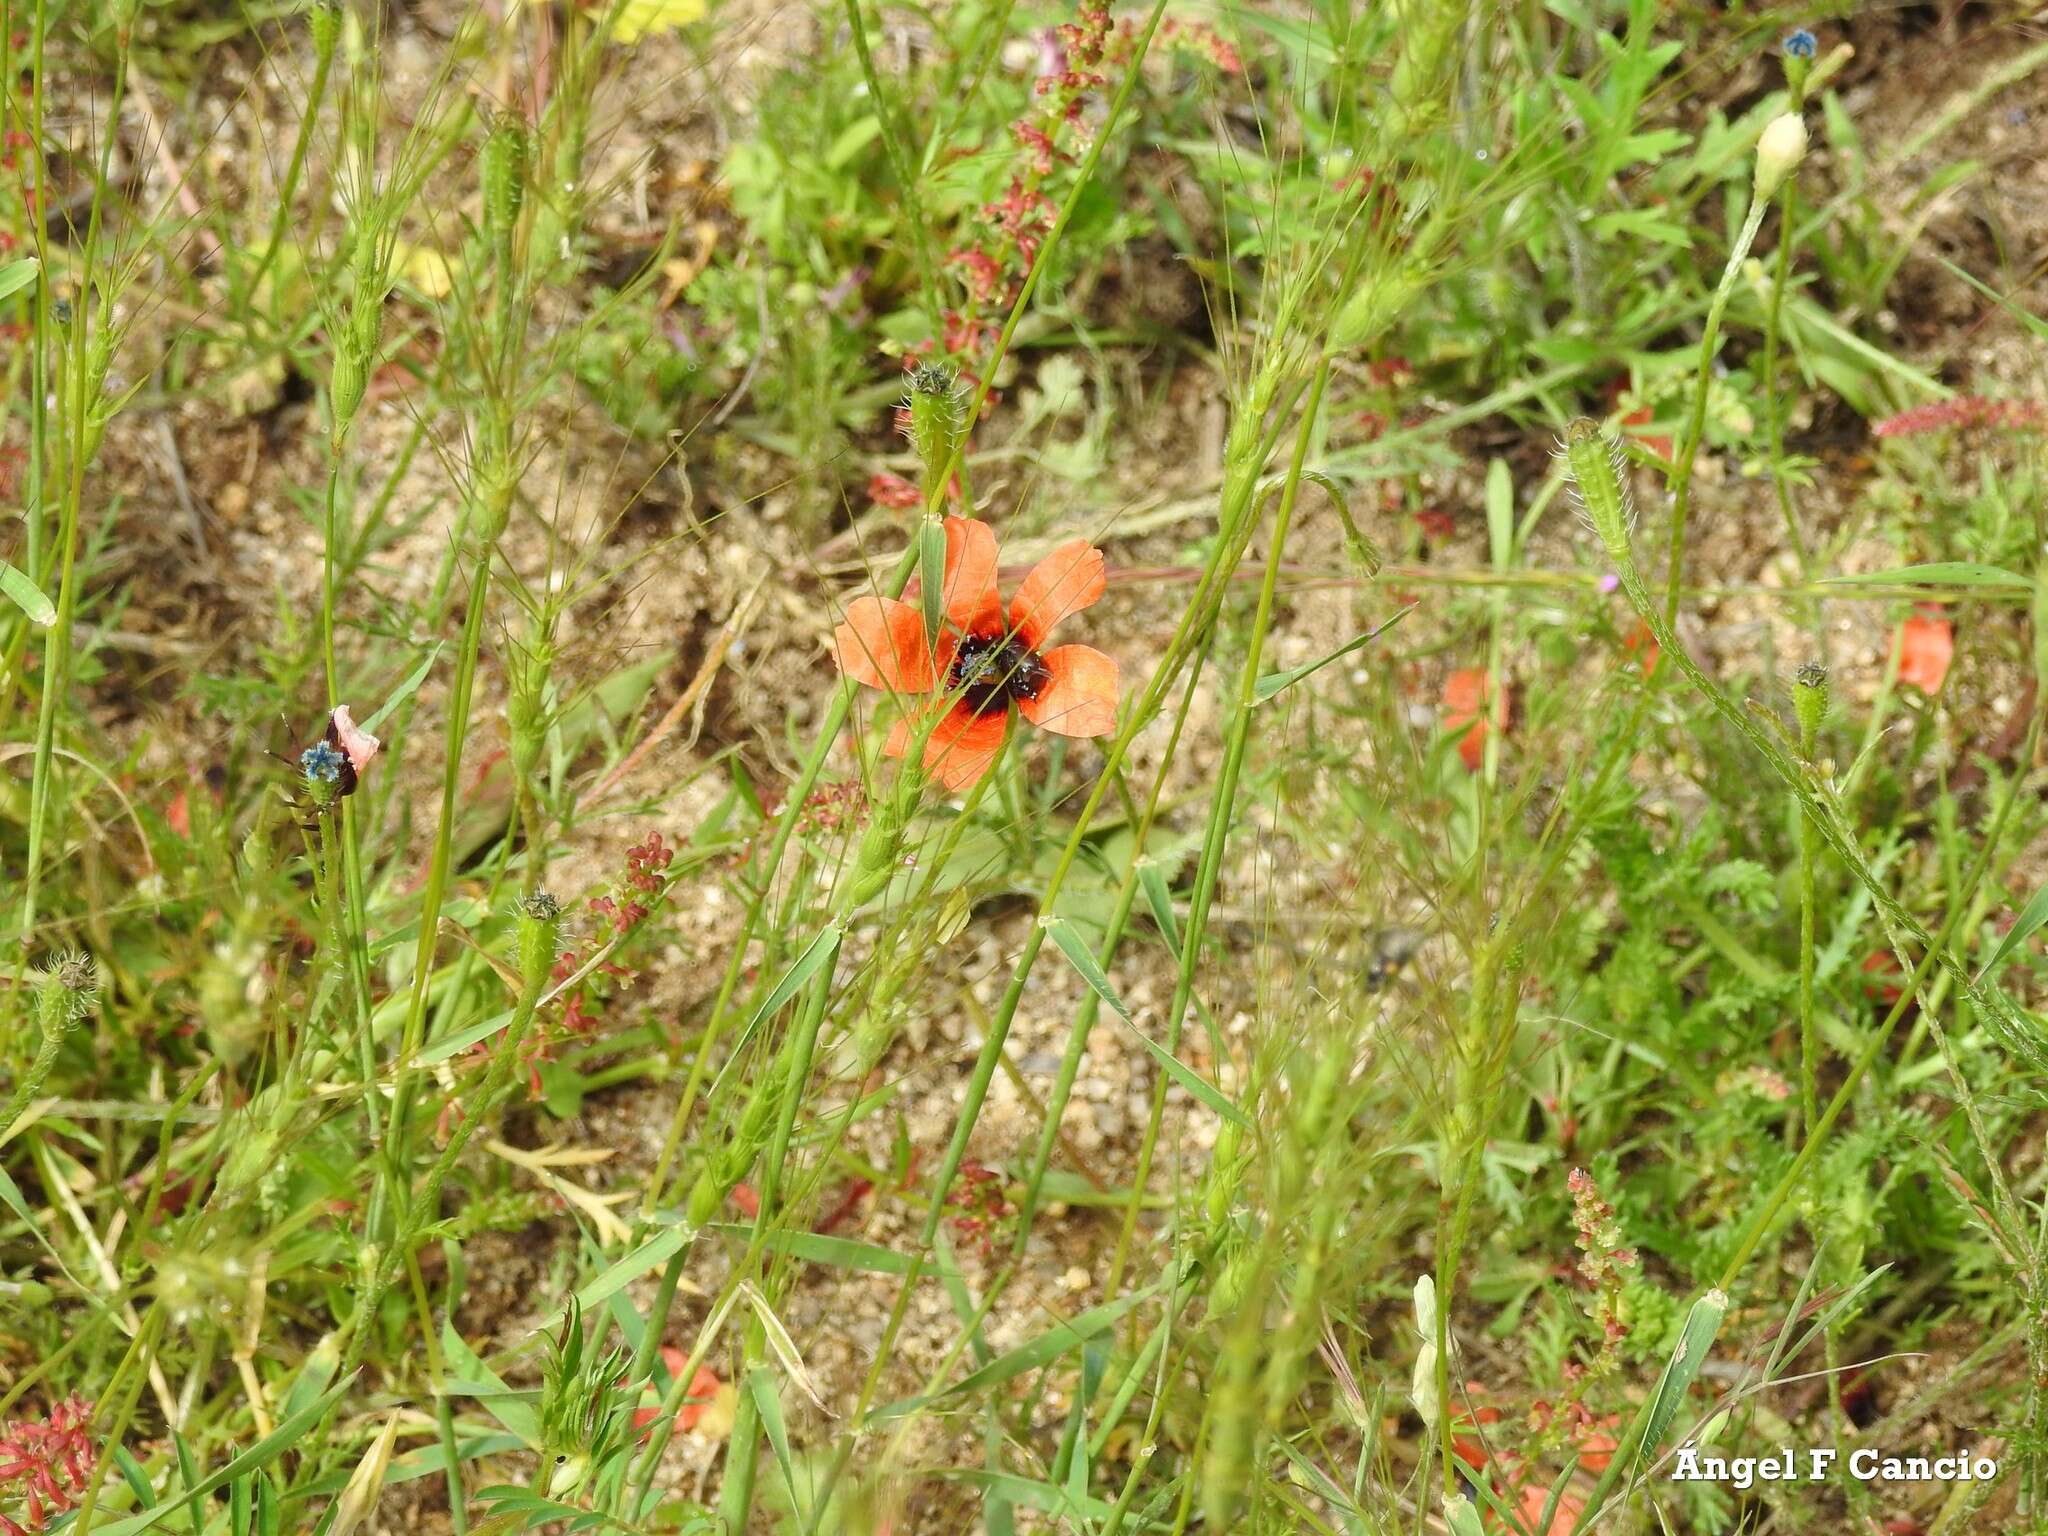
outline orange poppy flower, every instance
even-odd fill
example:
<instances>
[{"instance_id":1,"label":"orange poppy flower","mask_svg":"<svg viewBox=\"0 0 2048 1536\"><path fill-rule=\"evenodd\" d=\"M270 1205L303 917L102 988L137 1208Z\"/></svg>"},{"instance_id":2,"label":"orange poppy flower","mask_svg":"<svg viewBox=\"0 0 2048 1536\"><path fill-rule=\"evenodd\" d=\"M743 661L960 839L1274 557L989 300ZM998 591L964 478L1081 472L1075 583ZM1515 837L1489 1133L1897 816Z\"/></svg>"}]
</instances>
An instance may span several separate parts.
<instances>
[{"instance_id":1,"label":"orange poppy flower","mask_svg":"<svg viewBox=\"0 0 2048 1536\"><path fill-rule=\"evenodd\" d=\"M833 639L843 674L862 684L900 694L936 694L942 714L926 742L922 766L952 792L970 788L987 772L1006 742L1010 705L1039 728L1074 737L1099 737L1115 729L1119 664L1088 645L1044 646L1049 633L1060 621L1098 601L1106 587L1103 555L1083 538L1055 548L1026 575L1005 612L997 588L997 542L992 528L976 519L947 518L943 585L944 625L935 645L928 641L918 605L868 594L850 603ZM903 756L913 729L906 718L897 720L884 746L886 756Z\"/></svg>"},{"instance_id":2,"label":"orange poppy flower","mask_svg":"<svg viewBox=\"0 0 2048 1536\"><path fill-rule=\"evenodd\" d=\"M708 1433L724 1433L721 1400L731 1392L709 1366L700 1365L693 1375L689 1388L675 1417L676 1430L685 1433L704 1427ZM660 1351L665 1365L672 1376L679 1375L688 1359L681 1350L664 1345ZM660 1417L658 1407L641 1406L634 1409L632 1419L634 1429L644 1431Z\"/></svg>"},{"instance_id":3,"label":"orange poppy flower","mask_svg":"<svg viewBox=\"0 0 2048 1536\"><path fill-rule=\"evenodd\" d=\"M1947 619L1929 613L1915 613L1903 622L1895 644L1899 682L1911 684L1930 696L1941 690L1954 653L1953 627Z\"/></svg>"},{"instance_id":4,"label":"orange poppy flower","mask_svg":"<svg viewBox=\"0 0 2048 1536\"><path fill-rule=\"evenodd\" d=\"M1549 1502L1549 1490L1532 1482L1518 1487L1514 1492L1516 1510L1522 1531L1536 1532ZM1559 1498L1546 1530L1536 1536L1570 1536L1584 1510L1584 1501L1570 1494L1562 1494ZM1490 1509L1486 1512L1488 1529L1506 1529Z\"/></svg>"},{"instance_id":5,"label":"orange poppy flower","mask_svg":"<svg viewBox=\"0 0 2048 1536\"><path fill-rule=\"evenodd\" d=\"M1446 732L1454 733L1469 727L1458 743L1459 755L1469 770L1477 771L1483 765L1485 740L1489 725L1503 729L1506 724L1505 697L1494 695L1487 668L1457 669L1446 678L1442 694L1440 722ZM1492 708L1486 708L1491 695Z\"/></svg>"}]
</instances>

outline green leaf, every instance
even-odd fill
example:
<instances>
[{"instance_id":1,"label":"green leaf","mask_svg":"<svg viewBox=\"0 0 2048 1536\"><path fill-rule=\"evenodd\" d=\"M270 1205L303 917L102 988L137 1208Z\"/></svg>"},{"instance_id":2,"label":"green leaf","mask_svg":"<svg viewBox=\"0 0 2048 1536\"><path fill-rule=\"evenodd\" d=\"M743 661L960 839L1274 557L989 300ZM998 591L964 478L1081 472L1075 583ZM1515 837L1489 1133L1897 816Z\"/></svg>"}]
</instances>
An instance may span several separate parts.
<instances>
[{"instance_id":1,"label":"green leaf","mask_svg":"<svg viewBox=\"0 0 2048 1536\"><path fill-rule=\"evenodd\" d=\"M537 1411L487 1367L450 1323L444 1322L442 1337L443 1352L454 1374L444 1380L442 1389L450 1395L475 1396L495 1419L530 1448L538 1448L543 1442Z\"/></svg>"},{"instance_id":2,"label":"green leaf","mask_svg":"<svg viewBox=\"0 0 2048 1536\"><path fill-rule=\"evenodd\" d=\"M2029 579L2006 569L1981 563L1951 561L1911 565L1882 572L1823 577L1823 584L1842 586L1905 586L1966 589L2009 588L2021 593L2031 593L2033 584Z\"/></svg>"},{"instance_id":3,"label":"green leaf","mask_svg":"<svg viewBox=\"0 0 2048 1536\"><path fill-rule=\"evenodd\" d=\"M7 298L27 287L36 280L40 266L39 262L35 257L17 259L0 268L0 299Z\"/></svg>"},{"instance_id":4,"label":"green leaf","mask_svg":"<svg viewBox=\"0 0 2048 1536\"><path fill-rule=\"evenodd\" d=\"M666 1261L685 1246L695 1235L686 1227L679 1226L658 1234L609 1266L576 1293L575 1299L585 1311L591 1311L643 1274ZM562 1315L564 1309L558 1309L536 1326L543 1329L552 1326Z\"/></svg>"},{"instance_id":5,"label":"green leaf","mask_svg":"<svg viewBox=\"0 0 2048 1536\"><path fill-rule=\"evenodd\" d=\"M429 674L443 646L438 643L429 654L386 700L382 707L368 719L362 722L360 728L366 732L374 732L392 713L398 706L416 692Z\"/></svg>"},{"instance_id":6,"label":"green leaf","mask_svg":"<svg viewBox=\"0 0 2048 1536\"><path fill-rule=\"evenodd\" d=\"M511 1011L507 1010L493 1015L444 1037L433 1041L422 1048L417 1058L420 1065L432 1065L450 1058L505 1028L513 1017Z\"/></svg>"},{"instance_id":7,"label":"green leaf","mask_svg":"<svg viewBox=\"0 0 2048 1536\"><path fill-rule=\"evenodd\" d=\"M944 581L946 539L943 523L928 518L918 532L918 547L921 615L927 644L936 647L943 623Z\"/></svg>"},{"instance_id":8,"label":"green leaf","mask_svg":"<svg viewBox=\"0 0 2048 1536\"><path fill-rule=\"evenodd\" d=\"M827 151L823 161L826 168L835 171L843 170L863 149L880 135L882 126L878 117L871 114L852 123L839 134Z\"/></svg>"},{"instance_id":9,"label":"green leaf","mask_svg":"<svg viewBox=\"0 0 2048 1536\"><path fill-rule=\"evenodd\" d=\"M1093 1338L1104 1333L1157 1290L1157 1283L1109 1302L1093 1307L1008 1351L934 1396L902 1400L876 1410L875 1419L902 1417L943 1399L971 1398L1027 1372L1043 1368Z\"/></svg>"},{"instance_id":10,"label":"green leaf","mask_svg":"<svg viewBox=\"0 0 2048 1536\"><path fill-rule=\"evenodd\" d=\"M772 1376L765 1368L757 1367L747 1372L746 1385L785 1481L793 1508L799 1505L796 1471L783 1414Z\"/></svg>"},{"instance_id":11,"label":"green leaf","mask_svg":"<svg viewBox=\"0 0 2048 1536\"><path fill-rule=\"evenodd\" d=\"M2015 949L2048 921L2048 885L2043 885L2035 894L1978 973L1976 979L1980 985L1987 981L2001 966Z\"/></svg>"},{"instance_id":12,"label":"green leaf","mask_svg":"<svg viewBox=\"0 0 2048 1536\"><path fill-rule=\"evenodd\" d=\"M1485 502L1492 562L1496 571L1507 571L1513 563L1513 542L1514 528L1512 476L1506 461L1500 457L1489 461L1485 492Z\"/></svg>"},{"instance_id":13,"label":"green leaf","mask_svg":"<svg viewBox=\"0 0 2048 1536\"><path fill-rule=\"evenodd\" d=\"M2028 329L2039 339L2048 340L2048 321L2015 304L2009 296L2001 294L1967 271L1944 258L1935 258L1954 275L1973 287L1996 304L2010 316Z\"/></svg>"},{"instance_id":14,"label":"green leaf","mask_svg":"<svg viewBox=\"0 0 2048 1536\"><path fill-rule=\"evenodd\" d=\"M909 1273L913 1263L908 1256L872 1243L809 1232L776 1229L762 1235L762 1249L838 1269L869 1273L901 1275ZM714 1223L705 1230L750 1240L754 1232L751 1225L736 1223ZM656 1220L671 1220L664 1215Z\"/></svg>"},{"instance_id":15,"label":"green leaf","mask_svg":"<svg viewBox=\"0 0 2048 1536\"><path fill-rule=\"evenodd\" d=\"M1717 1289L1708 1292L1690 1308L1675 1350L1659 1380L1648 1409L1642 1441L1634 1448L1638 1461L1652 1457L1700 1373L1724 1319L1730 1301L1725 1293Z\"/></svg>"},{"instance_id":16,"label":"green leaf","mask_svg":"<svg viewBox=\"0 0 2048 1536\"><path fill-rule=\"evenodd\" d=\"M33 624L46 627L54 622L56 617L55 606L27 575L4 560L0 560L0 592L20 608Z\"/></svg>"},{"instance_id":17,"label":"green leaf","mask_svg":"<svg viewBox=\"0 0 2048 1536\"><path fill-rule=\"evenodd\" d=\"M1153 919L1173 958L1178 962L1180 942L1177 920L1165 874L1155 857L1147 856L1138 860L1138 878Z\"/></svg>"},{"instance_id":18,"label":"green leaf","mask_svg":"<svg viewBox=\"0 0 2048 1536\"><path fill-rule=\"evenodd\" d=\"M120 1445L114 1445L113 1450L114 1458L124 1480L134 1494L139 1505L146 1510L153 1507L158 1502L145 1470L130 1452ZM237 1487L243 1486L238 1479Z\"/></svg>"},{"instance_id":19,"label":"green leaf","mask_svg":"<svg viewBox=\"0 0 2048 1536\"><path fill-rule=\"evenodd\" d=\"M1140 1043L1173 1080L1217 1114L1246 1130L1254 1129L1249 1119L1226 1095L1141 1031L1081 936L1063 916L1043 920L1052 939L1087 984L1121 1017Z\"/></svg>"},{"instance_id":20,"label":"green leaf","mask_svg":"<svg viewBox=\"0 0 2048 1536\"><path fill-rule=\"evenodd\" d=\"M1254 703L1264 703L1313 673L1364 647L1412 611L1415 605L1411 604L1371 630L1354 638L1322 658L1285 672L1267 674L1258 678L1254 685Z\"/></svg>"}]
</instances>

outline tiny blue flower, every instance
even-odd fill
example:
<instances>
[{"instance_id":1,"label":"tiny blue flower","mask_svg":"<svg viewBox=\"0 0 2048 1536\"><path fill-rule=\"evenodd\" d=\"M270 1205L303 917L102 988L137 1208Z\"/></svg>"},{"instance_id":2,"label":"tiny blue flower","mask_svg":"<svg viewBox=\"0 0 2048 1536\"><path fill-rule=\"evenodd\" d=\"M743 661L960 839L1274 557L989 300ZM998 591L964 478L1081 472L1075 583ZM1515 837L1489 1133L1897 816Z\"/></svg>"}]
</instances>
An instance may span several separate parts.
<instances>
[{"instance_id":1,"label":"tiny blue flower","mask_svg":"<svg viewBox=\"0 0 2048 1536\"><path fill-rule=\"evenodd\" d=\"M1802 60L1811 60L1815 55L1817 48L1816 39L1812 31L1802 28L1789 33L1783 40L1783 49L1788 56Z\"/></svg>"},{"instance_id":2,"label":"tiny blue flower","mask_svg":"<svg viewBox=\"0 0 2048 1536\"><path fill-rule=\"evenodd\" d=\"M303 773L309 783L335 783L339 781L344 757L336 747L323 740L306 749L301 755L300 761Z\"/></svg>"}]
</instances>

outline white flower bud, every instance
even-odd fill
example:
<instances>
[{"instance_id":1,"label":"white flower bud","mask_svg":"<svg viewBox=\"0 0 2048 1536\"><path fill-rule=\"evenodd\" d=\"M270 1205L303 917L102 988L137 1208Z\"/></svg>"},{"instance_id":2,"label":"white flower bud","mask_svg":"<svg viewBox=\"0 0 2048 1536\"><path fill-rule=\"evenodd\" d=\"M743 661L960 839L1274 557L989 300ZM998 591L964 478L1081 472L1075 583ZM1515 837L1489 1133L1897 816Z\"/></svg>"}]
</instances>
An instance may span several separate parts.
<instances>
[{"instance_id":1,"label":"white flower bud","mask_svg":"<svg viewBox=\"0 0 2048 1536\"><path fill-rule=\"evenodd\" d=\"M1795 113L1787 113L1774 118L1765 128L1758 141L1755 180L1756 195L1760 198L1771 198L1804 156L1808 142L1807 130L1802 117Z\"/></svg>"}]
</instances>

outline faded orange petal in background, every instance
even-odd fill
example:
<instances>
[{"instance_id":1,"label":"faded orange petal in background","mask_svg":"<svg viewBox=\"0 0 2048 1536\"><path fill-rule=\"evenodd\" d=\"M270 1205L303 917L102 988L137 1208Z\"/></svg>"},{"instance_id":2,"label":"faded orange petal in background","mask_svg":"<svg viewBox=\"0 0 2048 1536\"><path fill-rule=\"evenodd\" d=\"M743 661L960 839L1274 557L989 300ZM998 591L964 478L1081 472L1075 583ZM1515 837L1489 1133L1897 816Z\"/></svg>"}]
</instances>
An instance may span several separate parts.
<instances>
[{"instance_id":1,"label":"faded orange petal in background","mask_svg":"<svg viewBox=\"0 0 2048 1536\"><path fill-rule=\"evenodd\" d=\"M1952 661L1954 651L1953 628L1948 619L1925 613L1916 613L1903 621L1895 643L1899 681L1913 686L1930 695L1940 691Z\"/></svg>"}]
</instances>

